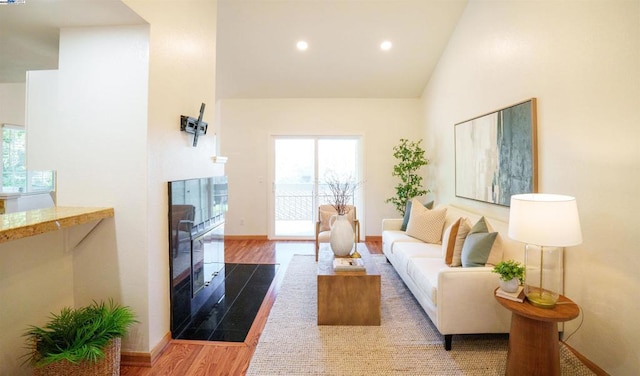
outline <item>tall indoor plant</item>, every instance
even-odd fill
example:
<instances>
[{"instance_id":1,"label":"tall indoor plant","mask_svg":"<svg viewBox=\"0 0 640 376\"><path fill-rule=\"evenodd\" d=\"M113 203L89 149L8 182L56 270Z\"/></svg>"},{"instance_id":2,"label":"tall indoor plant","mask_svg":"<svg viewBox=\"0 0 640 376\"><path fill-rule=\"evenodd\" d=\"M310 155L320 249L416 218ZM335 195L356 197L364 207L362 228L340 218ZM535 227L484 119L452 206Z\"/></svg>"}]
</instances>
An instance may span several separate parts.
<instances>
[{"instance_id":1,"label":"tall indoor plant","mask_svg":"<svg viewBox=\"0 0 640 376\"><path fill-rule=\"evenodd\" d=\"M392 176L400 178L400 182L395 186L396 192L396 196L386 199L385 203L392 203L395 207L397 211L404 215L407 201L415 197L423 196L431 191L422 187L422 183L423 177L418 174L420 168L428 164L429 160L425 158L425 151L420 145L422 139L414 142L403 138L398 145L394 146L393 151L393 156L399 161L393 168Z\"/></svg>"},{"instance_id":2,"label":"tall indoor plant","mask_svg":"<svg viewBox=\"0 0 640 376\"><path fill-rule=\"evenodd\" d=\"M136 322L135 315L129 307L121 306L109 299L109 303L95 301L90 305L75 309L65 307L57 314L52 314L51 319L44 327L30 326L25 334L30 350L27 361L34 367L34 375L119 375L120 355L120 342L130 326Z\"/></svg>"}]
</instances>

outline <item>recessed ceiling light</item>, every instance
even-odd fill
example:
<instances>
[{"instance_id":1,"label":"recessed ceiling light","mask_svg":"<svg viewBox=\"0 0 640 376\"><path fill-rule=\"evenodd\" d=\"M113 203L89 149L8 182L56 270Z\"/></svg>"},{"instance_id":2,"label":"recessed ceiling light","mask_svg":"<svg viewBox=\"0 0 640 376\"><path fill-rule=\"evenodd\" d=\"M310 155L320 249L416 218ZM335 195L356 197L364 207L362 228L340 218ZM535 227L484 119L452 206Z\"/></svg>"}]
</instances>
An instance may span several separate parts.
<instances>
[{"instance_id":1,"label":"recessed ceiling light","mask_svg":"<svg viewBox=\"0 0 640 376\"><path fill-rule=\"evenodd\" d=\"M392 43L390 41L386 40L380 44L380 46L381 50L386 51L390 50L392 47Z\"/></svg>"},{"instance_id":2,"label":"recessed ceiling light","mask_svg":"<svg viewBox=\"0 0 640 376\"><path fill-rule=\"evenodd\" d=\"M296 43L296 45L297 49L301 51L307 50L308 48L308 43L305 41L301 40Z\"/></svg>"}]
</instances>

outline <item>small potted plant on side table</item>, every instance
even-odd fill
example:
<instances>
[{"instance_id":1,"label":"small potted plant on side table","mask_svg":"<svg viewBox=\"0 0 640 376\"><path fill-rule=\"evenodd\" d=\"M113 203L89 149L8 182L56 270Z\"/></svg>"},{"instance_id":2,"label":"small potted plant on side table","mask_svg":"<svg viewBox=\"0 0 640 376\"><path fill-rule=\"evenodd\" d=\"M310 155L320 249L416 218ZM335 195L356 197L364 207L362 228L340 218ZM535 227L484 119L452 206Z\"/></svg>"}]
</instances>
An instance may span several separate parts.
<instances>
[{"instance_id":1,"label":"small potted plant on side table","mask_svg":"<svg viewBox=\"0 0 640 376\"><path fill-rule=\"evenodd\" d=\"M523 265L516 261L512 260L498 262L491 271L500 276L500 288L506 292L517 292L518 286L524 282L524 273L525 269Z\"/></svg>"}]
</instances>

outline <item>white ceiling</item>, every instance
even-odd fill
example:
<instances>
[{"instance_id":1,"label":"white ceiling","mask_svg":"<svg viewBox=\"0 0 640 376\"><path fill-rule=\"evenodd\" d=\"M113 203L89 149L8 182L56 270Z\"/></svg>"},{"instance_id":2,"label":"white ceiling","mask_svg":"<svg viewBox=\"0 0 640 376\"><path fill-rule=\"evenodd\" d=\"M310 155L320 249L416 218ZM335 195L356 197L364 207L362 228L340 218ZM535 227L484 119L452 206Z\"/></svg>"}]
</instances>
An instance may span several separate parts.
<instances>
[{"instance_id":1,"label":"white ceiling","mask_svg":"<svg viewBox=\"0 0 640 376\"><path fill-rule=\"evenodd\" d=\"M321 97L396 98L419 97L466 5L466 0L219 0L218 6L216 98L257 98L270 97L293 98ZM306 39L310 48L302 53L294 47L298 39ZM392 50L385 52L380 50L379 45L386 38L393 43Z\"/></svg>"},{"instance_id":2,"label":"white ceiling","mask_svg":"<svg viewBox=\"0 0 640 376\"><path fill-rule=\"evenodd\" d=\"M25 82L25 74L27 70L56 69L58 64L58 53L59 29L65 27L121 25L142 24L146 22L128 7L120 1L108 0L26 0L25 4L0 5L0 83Z\"/></svg>"},{"instance_id":3,"label":"white ceiling","mask_svg":"<svg viewBox=\"0 0 640 376\"><path fill-rule=\"evenodd\" d=\"M308 98L313 97L408 98L419 97L466 5L467 0L218 0L216 71L216 98ZM112 0L28 0L24 5L0 5L0 82L23 82L26 70L57 68L59 27L141 24L145 22L120 1ZM304 38L309 44L309 49L303 53L295 49L295 42ZM394 44L390 51L381 51L379 45L386 38Z\"/></svg>"}]
</instances>

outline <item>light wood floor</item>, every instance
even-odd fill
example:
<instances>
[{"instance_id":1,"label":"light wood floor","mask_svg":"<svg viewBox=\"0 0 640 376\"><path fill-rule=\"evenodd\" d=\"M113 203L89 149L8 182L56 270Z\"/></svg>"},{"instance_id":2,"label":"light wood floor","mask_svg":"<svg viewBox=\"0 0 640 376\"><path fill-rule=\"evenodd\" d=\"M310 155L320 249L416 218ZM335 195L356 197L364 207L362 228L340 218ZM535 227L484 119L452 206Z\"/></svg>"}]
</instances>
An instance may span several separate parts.
<instances>
[{"instance_id":1,"label":"light wood floor","mask_svg":"<svg viewBox=\"0 0 640 376\"><path fill-rule=\"evenodd\" d=\"M178 376L215 375L224 375L237 376L245 374L272 305L277 293L277 286L281 281L290 260L294 254L314 254L315 242L287 241L235 240L225 240L225 261L229 263L277 263L281 265L274 284L268 293L262 306L244 343L231 343L215 342L172 340L152 368L125 366L121 367L121 376L174 375ZM382 253L380 241L365 242L370 253Z\"/></svg>"}]
</instances>

